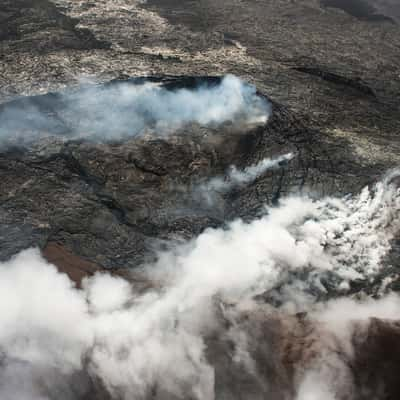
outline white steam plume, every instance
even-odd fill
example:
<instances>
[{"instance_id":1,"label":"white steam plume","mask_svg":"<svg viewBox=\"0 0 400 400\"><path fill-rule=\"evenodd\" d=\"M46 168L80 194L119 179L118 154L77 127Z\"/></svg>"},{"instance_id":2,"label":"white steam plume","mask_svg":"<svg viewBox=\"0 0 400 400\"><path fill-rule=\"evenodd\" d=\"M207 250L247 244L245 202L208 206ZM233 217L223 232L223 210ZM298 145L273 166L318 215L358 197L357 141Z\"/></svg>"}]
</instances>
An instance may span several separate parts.
<instances>
[{"instance_id":1,"label":"white steam plume","mask_svg":"<svg viewBox=\"0 0 400 400\"><path fill-rule=\"evenodd\" d=\"M209 229L194 240L161 255L157 263L144 268L150 279L157 282L157 288L138 295L123 280L104 275L97 275L85 281L82 289L76 289L67 277L45 262L36 250L27 250L0 266L0 372L0 398L7 400L41 400L54 397L46 383L46 373L65 377L86 367L92 376L99 378L115 399L146 399L155 390L173 398L214 399L214 370L205 357L203 337L216 323L215 300L232 304L249 299L274 287L291 271L309 270L312 283L328 270L336 275L339 287L355 278L368 278L380 271L382 258L390 247L389 242L399 227L400 195L394 181L398 173L394 172L372 190L367 189L354 198L313 201L306 198L288 198L279 207L269 209L269 214L250 223L235 221L226 229ZM18 396L12 396L15 381L8 379L10 373L30 383L18 388ZM69 398L59 388L58 399Z\"/></svg>"},{"instance_id":2,"label":"white steam plume","mask_svg":"<svg viewBox=\"0 0 400 400\"><path fill-rule=\"evenodd\" d=\"M215 200L215 194L220 193L222 194L228 192L236 187L244 186L254 181L261 176L268 170L278 168L293 159L294 155L293 153L289 153L273 158L265 158L258 163L247 167L245 169L241 170L235 166L231 166L226 176L222 177L221 176L215 177L208 181L200 185L196 189L196 193L197 193L206 200L209 205L213 204Z\"/></svg>"},{"instance_id":3,"label":"white steam plume","mask_svg":"<svg viewBox=\"0 0 400 400\"><path fill-rule=\"evenodd\" d=\"M255 180L268 170L279 166L289 161L294 157L293 153L287 153L287 154L274 158L265 158L258 163L247 167L243 170L239 170L236 166L231 166L230 170L227 175L227 177L216 177L207 182L205 186L208 190L220 191L224 192L228 191L234 187L247 184Z\"/></svg>"},{"instance_id":4,"label":"white steam plume","mask_svg":"<svg viewBox=\"0 0 400 400\"><path fill-rule=\"evenodd\" d=\"M229 173L229 180L234 184L240 185L248 183L254 180L265 172L267 170L279 166L284 163L290 161L294 157L293 153L288 153L273 159L266 158L259 162L258 164L247 167L243 170L238 170L234 165Z\"/></svg>"},{"instance_id":5,"label":"white steam plume","mask_svg":"<svg viewBox=\"0 0 400 400\"><path fill-rule=\"evenodd\" d=\"M82 137L103 140L111 140L135 136L147 131L163 134L173 131L189 123L197 123L201 125L214 125L229 122L252 124L266 123L270 113L270 106L267 100L257 95L255 87L232 75L228 75L212 86L202 85L196 88L170 90L159 84L149 82L141 84L118 83L100 86L88 86L76 91L61 93L57 101L58 107L53 109L54 103L50 98L40 110L37 102L29 102L22 108L15 103L0 110L0 140L31 140L43 135L57 133L68 138Z\"/></svg>"}]
</instances>

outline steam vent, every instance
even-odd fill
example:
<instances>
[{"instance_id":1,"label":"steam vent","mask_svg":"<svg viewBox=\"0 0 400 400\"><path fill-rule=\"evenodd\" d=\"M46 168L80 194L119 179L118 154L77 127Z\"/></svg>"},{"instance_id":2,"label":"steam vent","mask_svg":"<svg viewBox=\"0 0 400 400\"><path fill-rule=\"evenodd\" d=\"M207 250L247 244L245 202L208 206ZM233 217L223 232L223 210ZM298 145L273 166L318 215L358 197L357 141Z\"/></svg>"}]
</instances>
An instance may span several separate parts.
<instances>
[{"instance_id":1,"label":"steam vent","mask_svg":"<svg viewBox=\"0 0 400 400\"><path fill-rule=\"evenodd\" d=\"M400 117L400 4L390 0L272 0L268 1L198 0L194 1L154 0L0 0L0 400L400 400Z\"/></svg>"}]
</instances>

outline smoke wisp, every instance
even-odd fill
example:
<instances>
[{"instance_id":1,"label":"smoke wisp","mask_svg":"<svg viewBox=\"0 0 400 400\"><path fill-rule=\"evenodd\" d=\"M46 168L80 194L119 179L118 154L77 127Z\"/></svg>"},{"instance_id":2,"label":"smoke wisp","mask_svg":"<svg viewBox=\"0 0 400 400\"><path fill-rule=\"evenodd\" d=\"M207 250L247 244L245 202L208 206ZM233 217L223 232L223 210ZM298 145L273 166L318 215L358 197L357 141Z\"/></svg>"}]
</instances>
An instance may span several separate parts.
<instances>
[{"instance_id":1,"label":"smoke wisp","mask_svg":"<svg viewBox=\"0 0 400 400\"><path fill-rule=\"evenodd\" d=\"M159 83L146 82L142 84L116 83L100 86L85 86L77 90L24 101L7 104L0 109L0 140L20 142L33 140L43 136L54 134L66 138L83 138L99 140L117 140L128 137L133 137L146 132L152 132L156 134L167 134L191 123L203 125L217 125L229 122L249 124L265 124L270 114L270 106L267 100L257 94L255 87L232 75L227 75L218 83L190 88L169 89Z\"/></svg>"},{"instance_id":2,"label":"smoke wisp","mask_svg":"<svg viewBox=\"0 0 400 400\"><path fill-rule=\"evenodd\" d=\"M56 389L59 399L75 398L60 382L83 370L102 382L113 399L148 399L157 391L159 398L184 398L210 400L215 398L215 371L206 356L204 337L219 324L215 304L230 304L235 311L235 304L252 304L254 297L285 283L288 274L308 270L307 280L292 278L282 299L285 307L295 312L308 309L334 333L337 320L341 318L334 303L316 307L311 288L316 286L323 290L322 278L329 272L336 287L345 292L353 279L368 279L380 271L382 259L390 247L390 240L398 230L400 215L400 194L395 181L399 173L394 171L372 189L366 188L357 197L341 199L328 198L317 201L302 197L287 198L277 207L268 209L267 215L252 222L234 221L227 229L209 229L195 239L160 255L157 263L143 267L143 271L155 287L141 294L134 291L128 281L100 273L85 280L82 289L77 289L69 279L43 260L37 250L26 250L0 266L0 358L0 397L5 400L46 400L54 398ZM342 327L346 332L348 320L380 315L398 317L398 298L392 297L384 302L385 312L372 301L359 306L348 300ZM298 399L329 398L326 387L318 389L314 383L325 376L323 371L317 376L310 373L300 385ZM237 337L238 347L242 348L247 338ZM253 363L242 354L248 367ZM16 381L24 381L24 385L17 386Z\"/></svg>"},{"instance_id":3,"label":"smoke wisp","mask_svg":"<svg viewBox=\"0 0 400 400\"><path fill-rule=\"evenodd\" d=\"M255 180L270 169L276 168L287 163L289 161L294 157L293 153L287 153L287 154L274 158L266 158L254 165L249 166L242 170L238 169L236 166L232 166L225 177L216 177L212 179L203 186L204 190L208 190L222 192L226 192L236 186L240 186L248 184Z\"/></svg>"},{"instance_id":4,"label":"smoke wisp","mask_svg":"<svg viewBox=\"0 0 400 400\"><path fill-rule=\"evenodd\" d=\"M208 205L211 206L215 203L216 195L226 193L237 187L242 187L251 183L263 175L266 171L284 166L294 157L294 153L289 153L273 158L265 158L258 163L247 167L242 170L233 165L225 176L217 176L197 186L194 191L195 195L205 200Z\"/></svg>"}]
</instances>

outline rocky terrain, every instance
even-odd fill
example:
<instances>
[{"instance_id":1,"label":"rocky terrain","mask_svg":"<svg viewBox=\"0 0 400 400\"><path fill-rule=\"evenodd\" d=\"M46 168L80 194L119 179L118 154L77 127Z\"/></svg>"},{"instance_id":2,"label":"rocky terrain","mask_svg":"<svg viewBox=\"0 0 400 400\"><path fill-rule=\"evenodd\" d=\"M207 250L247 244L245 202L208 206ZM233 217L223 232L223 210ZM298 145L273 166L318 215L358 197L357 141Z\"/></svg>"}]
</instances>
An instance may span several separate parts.
<instances>
[{"instance_id":1,"label":"rocky terrain","mask_svg":"<svg viewBox=\"0 0 400 400\"><path fill-rule=\"evenodd\" d=\"M3 222L11 219L15 236L7 234L11 248L2 252L6 257L27 245L23 241L43 247L49 241L60 241L73 251L104 266L111 267L107 257L119 255L118 266L136 262L145 252L147 236L163 238L174 232L188 236L237 216L254 215L265 202L276 200L282 194L304 187L322 194L340 194L355 193L394 166L398 159L396 135L399 129L398 114L398 28L394 23L360 21L326 4L322 7L314 2L240 2L234 6L220 2L149 2L142 4L132 2L47 2L3 2L2 67L1 94L4 102L17 96L52 91L77 84L83 79L106 81L116 77L165 75L206 76L233 73L255 83L258 89L274 102L272 117L263 132L257 131L242 137L236 136L236 150L226 149L226 140L221 140L221 150L214 154L205 148L193 152L195 138L178 134L178 148L190 152L176 160L172 155L176 149L168 141L160 140L153 144L107 145L41 143L34 149L8 149L2 153L3 189ZM174 192L169 194L171 183L187 185L201 177L221 174L230 165L247 166L267 156L274 156L294 150L300 154L287 168L265 175L242 193L229 193L216 211L200 211L197 206L179 216L167 215L177 195L182 204L192 201ZM85 225L78 215L85 215L88 227L95 218L106 219L110 233L103 232L107 244L117 228L120 235L128 235L127 250L123 251L120 244L109 246L110 256L101 253L101 240L92 242L90 230L68 227L76 218ZM63 197L63 206L51 211L45 204L58 204L54 196ZM67 200L76 190L80 198L78 208ZM42 198L32 211L28 212L31 198ZM19 228L32 235L18 235ZM67 214L71 222L62 222ZM14 202L23 202L16 209ZM223 12L232 7L234 12ZM139 184L141 194L136 193Z\"/></svg>"},{"instance_id":2,"label":"rocky terrain","mask_svg":"<svg viewBox=\"0 0 400 400\"><path fill-rule=\"evenodd\" d=\"M265 215L265 206L276 207L289 195L308 194L311 198L357 196L364 187L371 187L400 162L400 28L400 6L396 1L380 0L319 1L315 0L107 0L89 1L67 0L0 0L0 260L5 262L26 248L39 247L44 257L64 272L80 287L84 278L102 270L129 279L140 293L153 286L138 272L143 265L156 262L160 251L171 251L178 244L197 237L208 228L228 229L229 223L239 218L248 223ZM314 397L301 397L298 386L308 368L329 353L333 371L348 367L352 387L325 399L397 399L400 391L396 378L400 355L398 322L372 318L351 329L352 353L347 353L344 342L304 313L270 309L281 305L282 295L302 273L305 281L312 273L306 269L287 274L273 287L258 295L255 311L218 315L216 325L204 334L206 346L205 357L215 370L215 399L263 398L307 400ZM92 140L70 134L76 117L64 114L63 95L70 90L80 93L86 84L104 88L148 82L172 92L180 89L195 90L218 85L225 74L232 74L256 86L258 96L270 104L270 116L265 123L186 124L168 135L149 134L113 139ZM382 258L382 266L376 274L352 277L346 289L337 284L336 272L324 277L325 283L305 289L316 301L327 301L342 295L362 299L367 294L378 298L390 290L399 290L399 242L397 224L400 209L394 208L390 219L376 225L378 229L391 229L390 244ZM65 399L125 399L124 394L112 392L89 370L71 377ZM211 201L202 189L216 178L224 179L233 165L239 171L287 154L293 155L244 184L211 193ZM38 109L52 123L43 136L39 125L30 127L41 134L25 141L9 127L9 109L18 109L17 121ZM229 334L236 325L247 338L256 373L231 361L235 342ZM157 384L141 398L170 399L200 397L194 393L170 394ZM339 247L353 261L351 248ZM56 398L51 389L44 398ZM398 184L396 175L390 183Z\"/></svg>"}]
</instances>

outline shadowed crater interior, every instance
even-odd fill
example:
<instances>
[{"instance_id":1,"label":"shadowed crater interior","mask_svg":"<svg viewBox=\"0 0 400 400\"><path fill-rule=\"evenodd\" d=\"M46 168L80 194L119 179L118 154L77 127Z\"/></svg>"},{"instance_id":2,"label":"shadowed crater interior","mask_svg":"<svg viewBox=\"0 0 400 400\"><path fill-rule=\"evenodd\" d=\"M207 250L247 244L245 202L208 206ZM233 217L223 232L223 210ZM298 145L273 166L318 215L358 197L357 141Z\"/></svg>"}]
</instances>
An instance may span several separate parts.
<instances>
[{"instance_id":1,"label":"shadowed crater interior","mask_svg":"<svg viewBox=\"0 0 400 400\"><path fill-rule=\"evenodd\" d=\"M376 8L371 5L364 0L321 0L320 2L323 7L329 7L341 9L347 13L361 20L374 21L383 21L385 20L394 22L392 18L377 12Z\"/></svg>"}]
</instances>

